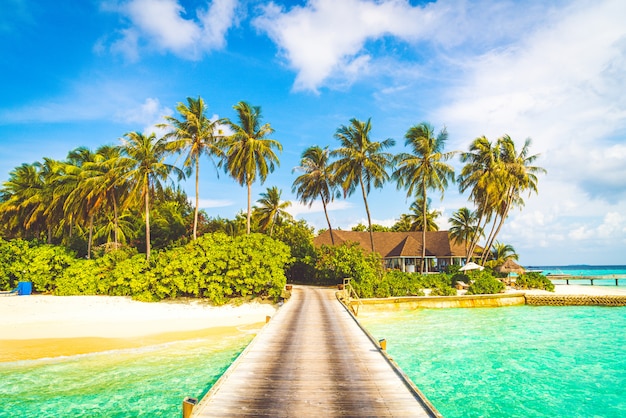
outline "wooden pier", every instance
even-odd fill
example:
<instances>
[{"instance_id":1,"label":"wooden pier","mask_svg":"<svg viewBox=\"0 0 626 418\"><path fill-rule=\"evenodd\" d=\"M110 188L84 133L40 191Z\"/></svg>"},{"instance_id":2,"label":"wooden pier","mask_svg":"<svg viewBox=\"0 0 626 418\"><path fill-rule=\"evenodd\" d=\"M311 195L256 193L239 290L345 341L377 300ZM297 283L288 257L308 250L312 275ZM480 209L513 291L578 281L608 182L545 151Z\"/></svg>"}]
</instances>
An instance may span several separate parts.
<instances>
[{"instance_id":1,"label":"wooden pier","mask_svg":"<svg viewBox=\"0 0 626 418\"><path fill-rule=\"evenodd\" d=\"M284 417L317 416L435 417L442 416L386 355L367 333L363 331L353 317L336 298L334 289L303 287L294 287L291 299L286 303L199 403L193 409L191 417L223 417L227 416Z\"/></svg>"},{"instance_id":2,"label":"wooden pier","mask_svg":"<svg viewBox=\"0 0 626 418\"><path fill-rule=\"evenodd\" d=\"M619 280L626 280L626 275L620 275L616 274L610 275L586 276L578 276L562 274L550 274L545 276L552 281L555 280L565 280L567 285L569 285L571 280L578 281L589 281L592 286L595 280L615 280L615 285L618 286L619 284Z\"/></svg>"}]
</instances>

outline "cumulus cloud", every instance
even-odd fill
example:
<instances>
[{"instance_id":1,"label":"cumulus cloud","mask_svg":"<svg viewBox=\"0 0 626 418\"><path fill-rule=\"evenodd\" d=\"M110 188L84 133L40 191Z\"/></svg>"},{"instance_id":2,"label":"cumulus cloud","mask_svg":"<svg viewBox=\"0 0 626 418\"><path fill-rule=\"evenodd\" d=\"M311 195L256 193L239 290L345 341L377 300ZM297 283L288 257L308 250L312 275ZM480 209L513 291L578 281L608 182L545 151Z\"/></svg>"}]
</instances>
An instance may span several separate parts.
<instances>
[{"instance_id":1,"label":"cumulus cloud","mask_svg":"<svg viewBox=\"0 0 626 418\"><path fill-rule=\"evenodd\" d=\"M288 65L297 72L294 89L316 91L323 85L348 83L368 75L393 72L402 77L413 77L420 69L415 67L430 59L429 53L440 56L438 72L453 63L445 52L462 46L472 52L486 49L518 37L520 32L544 21L550 14L550 8L540 1L528 1L521 5L494 3L490 1L441 0L420 6L412 6L408 0L343 0L339 2L332 0L310 0L303 6L295 6L288 10L272 2L265 6L261 15L254 20L254 25L269 36L277 45ZM461 64L470 56L458 57ZM407 55L413 61L407 63Z\"/></svg>"},{"instance_id":2,"label":"cumulus cloud","mask_svg":"<svg viewBox=\"0 0 626 418\"><path fill-rule=\"evenodd\" d=\"M445 121L450 132L463 132L466 137L456 139L463 149L470 140L484 134L493 140L506 133L521 143L525 137L533 137L532 152L544 154L538 163L548 169L548 175L540 181L540 188L547 182L557 182L561 187L554 187L556 194L563 196L564 185L574 185L577 194L614 203L626 200L626 155L623 143L626 130L626 82L626 5L618 0L607 0L593 3L583 1L573 2L558 13L551 14L549 23L504 47L477 56L465 66L467 75L446 93L449 102L432 113L432 119Z\"/></svg>"},{"instance_id":3,"label":"cumulus cloud","mask_svg":"<svg viewBox=\"0 0 626 418\"><path fill-rule=\"evenodd\" d=\"M412 7L405 1L383 1L377 2L357 0L345 0L338 2L331 0L312 0L305 6L296 6L287 12L272 2L266 6L262 15L255 19L254 24L263 31L278 45L289 65L297 71L294 87L297 90L316 90L328 77L343 78L351 78L356 73L366 71L371 57L363 48L368 40L376 39L388 34L405 39L416 38L428 30L428 25L422 24L435 19L419 7Z\"/></svg>"},{"instance_id":4,"label":"cumulus cloud","mask_svg":"<svg viewBox=\"0 0 626 418\"><path fill-rule=\"evenodd\" d=\"M155 50L170 52L187 59L199 59L204 52L224 48L226 32L236 23L236 10L239 0L219 0L207 1L203 4L207 7L189 11L180 4L179 0L128 0L117 2L102 2L103 9L121 14L128 20L128 26L120 29L117 38L111 42L111 51L122 54L128 59L137 61L142 45Z\"/></svg>"}]
</instances>

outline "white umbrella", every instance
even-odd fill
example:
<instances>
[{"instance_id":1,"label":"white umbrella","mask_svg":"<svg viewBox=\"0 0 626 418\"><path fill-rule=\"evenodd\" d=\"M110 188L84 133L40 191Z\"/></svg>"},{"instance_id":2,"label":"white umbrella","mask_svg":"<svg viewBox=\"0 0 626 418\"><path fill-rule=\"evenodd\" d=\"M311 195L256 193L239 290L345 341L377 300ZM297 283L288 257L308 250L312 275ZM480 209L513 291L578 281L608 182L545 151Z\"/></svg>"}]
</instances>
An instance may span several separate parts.
<instances>
[{"instance_id":1,"label":"white umbrella","mask_svg":"<svg viewBox=\"0 0 626 418\"><path fill-rule=\"evenodd\" d=\"M469 262L464 266L459 269L459 271L464 271L475 270L477 269L481 271L485 268L473 262Z\"/></svg>"}]
</instances>

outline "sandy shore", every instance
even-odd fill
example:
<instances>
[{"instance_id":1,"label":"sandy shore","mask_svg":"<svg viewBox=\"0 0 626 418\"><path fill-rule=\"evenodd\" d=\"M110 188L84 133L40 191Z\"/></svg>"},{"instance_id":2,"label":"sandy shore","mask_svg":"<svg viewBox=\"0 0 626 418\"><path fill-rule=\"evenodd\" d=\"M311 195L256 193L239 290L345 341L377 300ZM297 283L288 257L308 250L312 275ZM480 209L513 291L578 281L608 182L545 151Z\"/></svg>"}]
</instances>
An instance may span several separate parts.
<instances>
[{"instance_id":1,"label":"sandy shore","mask_svg":"<svg viewBox=\"0 0 626 418\"><path fill-rule=\"evenodd\" d=\"M251 303L235 306L214 307L195 300L185 303L175 302L143 303L124 297L92 296L72 296L68 297L33 295L0 297L0 362L94 352L114 349L138 347L157 343L209 336L214 337L239 334L260 328L265 322L266 316L272 316L277 309L272 304Z\"/></svg>"}]
</instances>

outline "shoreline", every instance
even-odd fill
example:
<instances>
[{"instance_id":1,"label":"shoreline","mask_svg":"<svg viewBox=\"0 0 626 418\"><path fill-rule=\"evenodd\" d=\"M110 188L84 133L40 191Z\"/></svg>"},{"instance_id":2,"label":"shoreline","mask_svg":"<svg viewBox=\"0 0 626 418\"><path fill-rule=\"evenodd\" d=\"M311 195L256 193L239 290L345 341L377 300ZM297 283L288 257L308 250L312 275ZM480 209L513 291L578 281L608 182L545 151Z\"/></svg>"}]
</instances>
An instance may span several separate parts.
<instances>
[{"instance_id":1,"label":"shoreline","mask_svg":"<svg viewBox=\"0 0 626 418\"><path fill-rule=\"evenodd\" d=\"M201 338L222 338L252 333L261 328L265 322L266 316L273 316L277 308L274 304L253 302L237 306L229 305L215 307L198 300L171 301L151 303L134 301L128 297L108 296L65 296L32 295L0 297L0 362L40 359L142 347L177 341Z\"/></svg>"}]
</instances>

